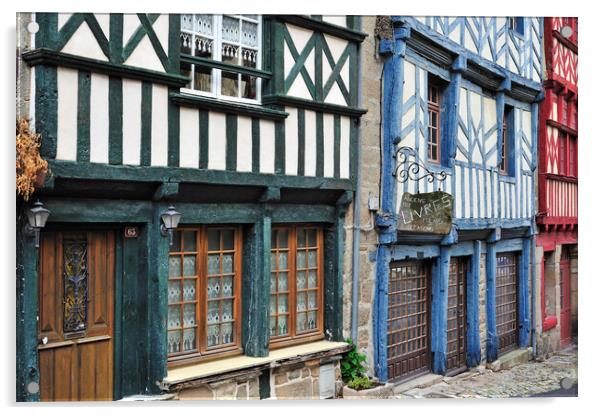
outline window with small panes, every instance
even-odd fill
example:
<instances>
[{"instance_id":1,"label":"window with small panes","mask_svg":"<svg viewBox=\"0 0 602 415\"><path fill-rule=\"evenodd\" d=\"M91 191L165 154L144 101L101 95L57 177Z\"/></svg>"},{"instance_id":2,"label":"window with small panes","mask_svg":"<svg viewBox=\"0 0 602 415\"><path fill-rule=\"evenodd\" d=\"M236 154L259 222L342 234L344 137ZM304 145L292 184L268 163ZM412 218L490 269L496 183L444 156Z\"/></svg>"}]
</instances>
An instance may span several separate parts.
<instances>
[{"instance_id":1,"label":"window with small panes","mask_svg":"<svg viewBox=\"0 0 602 415\"><path fill-rule=\"evenodd\" d=\"M270 337L270 347L274 348L290 344L319 338L323 337L323 232L321 227L304 225L275 225L272 229L272 240L270 286L270 319L269 323Z\"/></svg>"},{"instance_id":2,"label":"window with small panes","mask_svg":"<svg viewBox=\"0 0 602 415\"><path fill-rule=\"evenodd\" d=\"M428 160L435 163L441 163L441 111L442 89L438 83L429 78L428 91L428 133L427 152Z\"/></svg>"},{"instance_id":3,"label":"window with small panes","mask_svg":"<svg viewBox=\"0 0 602 415\"><path fill-rule=\"evenodd\" d=\"M170 362L185 361L241 352L241 338L242 230L237 226L202 226L193 228L183 228L175 231L173 244L170 248L168 266L168 304L167 337L168 358Z\"/></svg>"},{"instance_id":4,"label":"window with small panes","mask_svg":"<svg viewBox=\"0 0 602 415\"><path fill-rule=\"evenodd\" d=\"M222 15L200 14L181 14L180 50L181 56L181 74L193 80L185 87L185 91L230 100L259 102L261 83L260 78L247 73L238 72L236 67L241 67L253 69L261 69L261 17L257 15ZM220 69L212 66L211 61L218 61L231 66L232 70Z\"/></svg>"}]
</instances>

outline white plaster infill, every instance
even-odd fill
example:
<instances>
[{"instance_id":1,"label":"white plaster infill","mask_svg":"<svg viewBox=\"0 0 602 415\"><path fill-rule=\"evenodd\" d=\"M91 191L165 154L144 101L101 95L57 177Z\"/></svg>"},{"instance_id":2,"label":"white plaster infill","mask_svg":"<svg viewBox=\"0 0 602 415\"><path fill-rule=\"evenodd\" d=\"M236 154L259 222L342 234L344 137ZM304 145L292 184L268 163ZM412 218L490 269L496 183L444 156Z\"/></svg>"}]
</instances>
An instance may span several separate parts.
<instances>
[{"instance_id":1,"label":"white plaster infill","mask_svg":"<svg viewBox=\"0 0 602 415\"><path fill-rule=\"evenodd\" d=\"M344 342L333 342L324 340L315 342L283 348L271 351L267 357L252 357L243 355L180 367L169 369L167 375L163 380L163 385L167 390L177 384L189 382L212 376L245 369L250 369L257 366L268 365L273 368L286 361L298 358L304 360L313 358L313 355L327 353L334 355L344 353L349 349L349 345Z\"/></svg>"}]
</instances>

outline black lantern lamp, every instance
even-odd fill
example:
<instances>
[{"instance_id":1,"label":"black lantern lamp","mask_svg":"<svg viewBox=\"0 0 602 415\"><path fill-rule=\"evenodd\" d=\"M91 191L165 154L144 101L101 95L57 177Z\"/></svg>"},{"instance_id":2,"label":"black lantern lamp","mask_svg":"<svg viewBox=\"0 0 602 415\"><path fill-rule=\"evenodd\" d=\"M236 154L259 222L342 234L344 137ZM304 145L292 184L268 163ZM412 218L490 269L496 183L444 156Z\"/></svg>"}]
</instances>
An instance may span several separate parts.
<instances>
[{"instance_id":1,"label":"black lantern lamp","mask_svg":"<svg viewBox=\"0 0 602 415\"><path fill-rule=\"evenodd\" d=\"M174 245L173 244L173 232L177 227L181 218L181 213L177 212L173 206L169 206L168 210L161 214L162 223L161 226L161 235L165 236L169 235L170 241L170 246Z\"/></svg>"},{"instance_id":2,"label":"black lantern lamp","mask_svg":"<svg viewBox=\"0 0 602 415\"><path fill-rule=\"evenodd\" d=\"M26 234L35 236L35 247L39 249L40 231L45 225L50 213L48 209L44 208L43 204L39 200L34 203L34 206L27 211L28 224L25 225Z\"/></svg>"}]
</instances>

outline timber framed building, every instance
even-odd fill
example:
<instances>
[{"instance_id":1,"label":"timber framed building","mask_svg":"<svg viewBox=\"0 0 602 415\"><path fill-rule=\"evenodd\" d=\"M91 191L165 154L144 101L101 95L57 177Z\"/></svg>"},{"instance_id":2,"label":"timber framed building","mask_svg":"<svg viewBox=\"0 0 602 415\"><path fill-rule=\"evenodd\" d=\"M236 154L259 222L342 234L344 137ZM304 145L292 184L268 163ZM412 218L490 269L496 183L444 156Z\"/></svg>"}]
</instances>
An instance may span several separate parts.
<instances>
[{"instance_id":1,"label":"timber framed building","mask_svg":"<svg viewBox=\"0 0 602 415\"><path fill-rule=\"evenodd\" d=\"M180 398L313 398L333 396L340 383L339 358L349 347L343 341L342 293L344 237L343 221L355 189L359 119L365 111L358 107L358 50L364 38L358 17L253 15L36 13L19 15L22 46L19 65L24 111L42 137L41 155L50 162L51 174L36 195L51 212L38 249L23 231L27 203L18 206L17 261L17 399L21 401L50 400L118 400L129 396L174 393ZM172 241L161 234L162 216L171 204L182 216Z\"/></svg>"},{"instance_id":2,"label":"timber framed building","mask_svg":"<svg viewBox=\"0 0 602 415\"><path fill-rule=\"evenodd\" d=\"M578 32L577 17L545 17L544 22L544 45L545 55L544 82L545 98L542 103L539 120L539 193L537 220L538 232L536 243L537 288L538 292L536 307L538 317L536 323L538 338L537 355L545 355L568 345L577 334L578 189ZM570 27L570 33L560 33Z\"/></svg>"},{"instance_id":3,"label":"timber framed building","mask_svg":"<svg viewBox=\"0 0 602 415\"><path fill-rule=\"evenodd\" d=\"M453 374L485 362L492 362L511 350L528 348L532 342L531 287L534 269L531 265L535 230L538 104L541 99L542 61L541 41L543 21L538 18L407 17L394 15L387 24L379 23L381 39L379 49L384 65L382 85L382 150L380 196L380 211L376 217L378 236L375 259L375 294L373 314L374 372L382 380L401 382L424 373ZM446 235L400 231L402 195L433 192L439 190L453 195L452 230ZM414 150L425 167L436 174L446 173L447 179L397 181L395 175L399 160L395 155L402 146Z\"/></svg>"}]
</instances>

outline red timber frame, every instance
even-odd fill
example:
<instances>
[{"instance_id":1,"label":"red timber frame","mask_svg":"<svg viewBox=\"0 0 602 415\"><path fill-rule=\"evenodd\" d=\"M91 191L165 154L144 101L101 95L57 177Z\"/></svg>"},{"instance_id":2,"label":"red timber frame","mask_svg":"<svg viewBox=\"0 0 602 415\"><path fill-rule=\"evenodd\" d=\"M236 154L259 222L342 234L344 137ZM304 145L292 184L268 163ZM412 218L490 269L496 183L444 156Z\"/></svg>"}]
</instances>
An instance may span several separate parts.
<instances>
[{"instance_id":1,"label":"red timber frame","mask_svg":"<svg viewBox=\"0 0 602 415\"><path fill-rule=\"evenodd\" d=\"M578 88L577 67L578 60L577 27L577 18L548 17L544 19L544 31L545 77L544 86L545 98L541 105L539 115L539 134L538 213L536 218L539 230L535 245L543 247L544 252L553 251L557 245L576 244L578 228L577 205L578 176L577 171L578 130L577 117ZM544 331L556 326L555 316L545 317L545 306L542 295L542 314ZM569 25L572 30L572 35L565 39L561 34L561 27ZM544 264L542 259L542 269L541 288L543 293L545 289Z\"/></svg>"}]
</instances>

